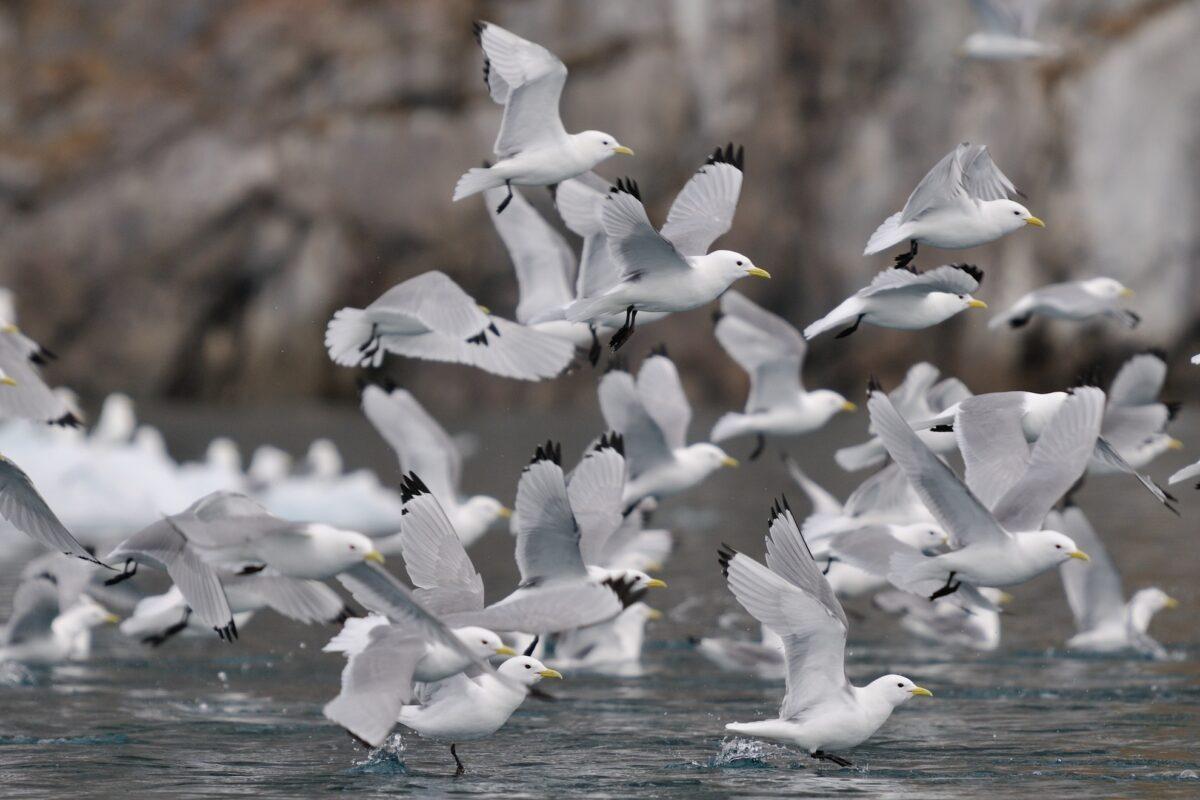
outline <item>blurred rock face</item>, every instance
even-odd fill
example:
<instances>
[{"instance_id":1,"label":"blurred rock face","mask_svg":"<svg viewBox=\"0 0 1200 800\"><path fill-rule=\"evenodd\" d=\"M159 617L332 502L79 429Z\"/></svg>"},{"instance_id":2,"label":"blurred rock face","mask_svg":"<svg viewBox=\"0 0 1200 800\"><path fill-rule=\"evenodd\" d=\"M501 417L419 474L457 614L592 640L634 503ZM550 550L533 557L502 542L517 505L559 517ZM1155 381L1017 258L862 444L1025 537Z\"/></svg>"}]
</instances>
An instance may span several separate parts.
<instances>
[{"instance_id":1,"label":"blurred rock face","mask_svg":"<svg viewBox=\"0 0 1200 800\"><path fill-rule=\"evenodd\" d=\"M976 311L921 335L864 330L849 340L817 344L811 353L813 376L850 392L870 370L890 379L924 356L980 389L1010 386L1021 369L1026 384L1061 384L1103 350L1110 361L1139 345L1166 345L1178 356L1199 337L1200 151L1200 5L1166 0L1053 3L1039 33L1070 53L1058 64L980 64L963 62L954 51L976 23L966 4L940 0L747 3L730 0L474 3L441 1L328 3L323 0L24 1L0 5L0 283L18 290L23 325L63 357L52 377L89 393L115 389L188 398L261 400L352 394L353 374L328 363L321 344L325 320L342 304L364 304L401 279L435 267L448 272L497 313L510 313L517 299L509 264L478 197L451 205L451 189L460 172L488 157L501 112L488 99L469 22L485 17L553 49L572 70L562 109L568 129L604 128L639 153L602 165L604 175L637 177L653 218L661 220L675 192L713 146L730 139L747 145L747 180L734 230L723 242L769 267L776 280L745 291L802 326L890 262L859 255L869 234L940 156L961 140L984 141L1050 229L1023 231L977 252L921 252L921 266L971 260L988 272L981 296L996 307L1041 283L1106 273L1137 289L1136 307L1146 321L1130 340L1117 329L1037 325L1021 334L990 336ZM692 312L638 333L634 355L665 338L696 394L736 403L744 381L710 336L705 312ZM439 389L459 368L398 361L387 366L395 378L446 404L532 402L593 391L589 374L548 387L477 377L469 399ZM548 193L526 190L550 214Z\"/></svg>"}]
</instances>

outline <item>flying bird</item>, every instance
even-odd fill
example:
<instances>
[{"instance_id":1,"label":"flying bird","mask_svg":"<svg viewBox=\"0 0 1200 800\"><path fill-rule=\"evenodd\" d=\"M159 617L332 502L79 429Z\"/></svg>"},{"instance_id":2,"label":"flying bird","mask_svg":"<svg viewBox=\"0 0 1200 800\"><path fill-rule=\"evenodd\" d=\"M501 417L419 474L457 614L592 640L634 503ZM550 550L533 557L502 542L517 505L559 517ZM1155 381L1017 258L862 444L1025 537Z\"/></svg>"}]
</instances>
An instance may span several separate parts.
<instances>
[{"instance_id":1,"label":"flying bird","mask_svg":"<svg viewBox=\"0 0 1200 800\"><path fill-rule=\"evenodd\" d=\"M471 169L459 179L452 199L456 201L494 187L506 187L510 192L496 208L497 213L503 212L512 198L511 186L551 186L587 171L614 154L633 155L633 151L610 134L594 130L568 135L561 120L559 109L560 98L567 76L566 66L547 49L488 22L475 22L475 35L484 53L484 79L493 100L504 107L502 122L493 149L499 160L491 166Z\"/></svg>"},{"instance_id":2,"label":"flying bird","mask_svg":"<svg viewBox=\"0 0 1200 800\"><path fill-rule=\"evenodd\" d=\"M1131 329L1139 324L1141 316L1122 307L1119 300L1133 296L1133 291L1114 279L1100 277L1048 285L1034 290L1022 296L1008 309L989 320L989 328L1021 328L1035 316L1074 321L1085 321L1097 318L1110 318Z\"/></svg>"}]
</instances>

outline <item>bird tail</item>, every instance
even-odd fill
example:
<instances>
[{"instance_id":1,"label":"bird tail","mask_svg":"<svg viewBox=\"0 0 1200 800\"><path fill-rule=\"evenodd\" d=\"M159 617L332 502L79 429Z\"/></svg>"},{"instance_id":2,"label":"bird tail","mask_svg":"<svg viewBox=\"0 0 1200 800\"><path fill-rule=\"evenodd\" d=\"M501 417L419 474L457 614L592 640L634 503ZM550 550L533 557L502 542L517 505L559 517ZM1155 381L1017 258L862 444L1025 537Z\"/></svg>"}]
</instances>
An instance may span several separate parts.
<instances>
[{"instance_id":1,"label":"bird tail","mask_svg":"<svg viewBox=\"0 0 1200 800\"><path fill-rule=\"evenodd\" d=\"M378 342L378 337L374 325L368 318L365 310L347 307L338 310L328 324L325 334L325 345L332 360L339 365L348 366L370 365L377 366L381 363L383 351Z\"/></svg>"},{"instance_id":2,"label":"bird tail","mask_svg":"<svg viewBox=\"0 0 1200 800\"><path fill-rule=\"evenodd\" d=\"M943 584L945 572L934 561L915 548L902 547L893 549L890 555L886 577L895 586L918 595L927 596L937 590Z\"/></svg>"},{"instance_id":3,"label":"bird tail","mask_svg":"<svg viewBox=\"0 0 1200 800\"><path fill-rule=\"evenodd\" d=\"M567 320L574 322L589 322L606 315L606 298L602 295L597 297L581 298L567 305L564 310L564 315Z\"/></svg>"},{"instance_id":4,"label":"bird tail","mask_svg":"<svg viewBox=\"0 0 1200 800\"><path fill-rule=\"evenodd\" d=\"M709 438L709 442L716 443L739 436L750 433L749 419L746 414L735 412L728 412L721 416L714 426Z\"/></svg>"},{"instance_id":5,"label":"bird tail","mask_svg":"<svg viewBox=\"0 0 1200 800\"><path fill-rule=\"evenodd\" d=\"M347 619L341 631L337 634L322 648L322 652L340 652L350 656L356 655L364 650L370 642L371 631L378 626L387 623L387 619L376 614L370 614L365 617L356 617Z\"/></svg>"},{"instance_id":6,"label":"bird tail","mask_svg":"<svg viewBox=\"0 0 1200 800\"><path fill-rule=\"evenodd\" d=\"M901 229L901 212L897 212L886 219L874 232L871 236L864 251L864 255L871 255L887 249L903 241L908 237Z\"/></svg>"},{"instance_id":7,"label":"bird tail","mask_svg":"<svg viewBox=\"0 0 1200 800\"><path fill-rule=\"evenodd\" d=\"M887 452L881 441L876 437L862 444L839 449L834 456L835 460L845 471L854 472L883 463L887 456Z\"/></svg>"},{"instance_id":8,"label":"bird tail","mask_svg":"<svg viewBox=\"0 0 1200 800\"><path fill-rule=\"evenodd\" d=\"M504 179L497 176L491 168L476 167L470 169L460 177L456 185L452 199L456 202L467 197L504 184Z\"/></svg>"}]
</instances>

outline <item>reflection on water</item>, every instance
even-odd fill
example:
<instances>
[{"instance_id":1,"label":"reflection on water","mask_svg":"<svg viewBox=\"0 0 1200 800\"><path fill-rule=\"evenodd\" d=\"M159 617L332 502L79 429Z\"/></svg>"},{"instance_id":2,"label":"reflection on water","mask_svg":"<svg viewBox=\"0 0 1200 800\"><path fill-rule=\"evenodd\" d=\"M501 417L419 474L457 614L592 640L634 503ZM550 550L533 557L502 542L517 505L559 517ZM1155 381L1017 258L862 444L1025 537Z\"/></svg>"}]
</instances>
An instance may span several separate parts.
<instances>
[{"instance_id":1,"label":"reflection on water","mask_svg":"<svg viewBox=\"0 0 1200 800\"><path fill-rule=\"evenodd\" d=\"M860 683L895 670L934 690L935 699L903 706L872 741L850 753L851 771L822 766L793 751L725 738L723 723L775 714L782 686L756 677L721 672L693 654L686 637L715 631L718 615L739 611L720 579L714 550L720 540L759 554L771 497L786 490L799 510L801 494L791 486L773 448L760 461L716 475L689 507L678 501L665 504L656 522L677 532L677 549L662 575L671 586L651 601L668 615L650 626L642 677L572 675L554 688L559 702L527 702L499 736L459 748L470 771L457 780L447 748L406 734L383 752L368 755L322 718L320 707L336 692L342 659L319 651L332 632L263 615L248 624L236 645L184 636L156 652L102 632L92 661L46 669L0 666L0 773L9 796L57 798L86 789L100 795L143 796L151 786L194 794L297 796L346 790L364 798L423 792L512 797L755 796L1028 797L1030 793L1098 797L1194 797L1200 794L1200 681L1194 625L1200 557L1194 540L1200 493L1180 491L1184 519L1174 519L1131 482L1118 478L1092 479L1078 497L1122 569L1127 592L1154 583L1182 601L1184 609L1157 616L1152 632L1177 655L1172 661L1066 656L1060 649L1072 628L1056 575L1017 588L998 653L961 653L913 643L895 624L860 601L849 604L852 626L847 670ZM370 466L388 480L397 477L394 458L353 408L330 412L308 409L222 415L191 409L149 409L143 416L164 428L176 457L196 457L213 434L232 433L244 446L271 440L298 453L316 435L331 436L343 447L349 467ZM588 408L577 418L493 413L453 424L480 434L481 451L466 467L465 486L511 501L518 472L538 440L561 437L568 462L598 429L599 416ZM789 448L810 473L841 497L857 482L831 464L831 450L859 436L866 420L859 414ZM493 598L508 590L516 577L508 534L497 528L471 551ZM19 563L8 562L0 586L5 613ZM1184 460L1175 457L1153 471L1164 476ZM757 636L747 617L734 630ZM705 430L710 414L693 427Z\"/></svg>"}]
</instances>

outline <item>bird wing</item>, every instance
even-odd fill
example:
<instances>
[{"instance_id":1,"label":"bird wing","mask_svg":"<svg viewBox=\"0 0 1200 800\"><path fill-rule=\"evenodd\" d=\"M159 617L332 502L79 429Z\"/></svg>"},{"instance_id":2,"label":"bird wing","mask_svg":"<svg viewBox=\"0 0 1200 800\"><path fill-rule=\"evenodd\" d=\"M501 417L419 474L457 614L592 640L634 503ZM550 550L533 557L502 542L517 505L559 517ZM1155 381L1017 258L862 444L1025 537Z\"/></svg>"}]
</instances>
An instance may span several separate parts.
<instances>
[{"instance_id":1,"label":"bird wing","mask_svg":"<svg viewBox=\"0 0 1200 800\"><path fill-rule=\"evenodd\" d=\"M598 389L599 403L607 426L623 435L626 456L631 474L636 476L658 465L673 460L673 455L663 431L643 406L636 383L630 374L622 370L610 370L601 380Z\"/></svg>"},{"instance_id":2,"label":"bird wing","mask_svg":"<svg viewBox=\"0 0 1200 800\"><path fill-rule=\"evenodd\" d=\"M839 516L843 514L844 508L842 503L826 490L803 472L798 462L788 454L784 454L783 459L785 465L791 478L803 490L813 506L813 515Z\"/></svg>"},{"instance_id":3,"label":"bird wing","mask_svg":"<svg viewBox=\"0 0 1200 800\"><path fill-rule=\"evenodd\" d=\"M1059 567L1065 593L1079 632L1086 632L1106 624L1123 623L1125 612L1125 600L1121 579L1101 540L1081 509L1071 504L1061 511L1052 511L1046 516L1045 527L1066 534L1091 558L1087 564L1071 558Z\"/></svg>"},{"instance_id":4,"label":"bird wing","mask_svg":"<svg viewBox=\"0 0 1200 800\"><path fill-rule=\"evenodd\" d=\"M637 280L647 273L660 272L680 277L688 273L692 267L671 242L657 231L650 222L635 184L619 181L610 191L602 208L601 218L604 231L609 241L610 252L625 281Z\"/></svg>"},{"instance_id":5,"label":"bird wing","mask_svg":"<svg viewBox=\"0 0 1200 800\"><path fill-rule=\"evenodd\" d=\"M426 654L425 642L417 630L401 625L378 625L369 631L367 645L363 650L350 656L341 674L341 689L337 697L324 706L324 715L370 745L381 745L397 721L401 706L413 698L413 675L419 662Z\"/></svg>"},{"instance_id":6,"label":"bird wing","mask_svg":"<svg viewBox=\"0 0 1200 800\"><path fill-rule=\"evenodd\" d=\"M738 602L756 619L783 638L786 664L786 693L780 709L780 719L798 718L806 709L850 691L844 668L844 654L847 631L846 624L821 599L744 554L726 550L721 555L728 585Z\"/></svg>"},{"instance_id":7,"label":"bird wing","mask_svg":"<svg viewBox=\"0 0 1200 800\"><path fill-rule=\"evenodd\" d=\"M523 584L561 578L587 578L587 572L580 551L580 530L573 515L562 468L557 462L558 451L551 442L544 446L539 446L533 459L523 470L518 485L515 507L516 527L516 559Z\"/></svg>"},{"instance_id":8,"label":"bird wing","mask_svg":"<svg viewBox=\"0 0 1200 800\"><path fill-rule=\"evenodd\" d=\"M398 322L409 327L414 320L432 331L447 337L464 340L485 330L490 322L489 317L467 293L441 271L430 271L404 281L391 288L367 307L368 318L374 323L381 325Z\"/></svg>"},{"instance_id":9,"label":"bird wing","mask_svg":"<svg viewBox=\"0 0 1200 800\"><path fill-rule=\"evenodd\" d=\"M607 566L604 556L610 539L624 521L622 501L626 474L621 437L615 434L611 439L605 435L587 454L570 474L567 489L570 507L580 531L579 548L584 565Z\"/></svg>"},{"instance_id":10,"label":"bird wing","mask_svg":"<svg viewBox=\"0 0 1200 800\"><path fill-rule=\"evenodd\" d=\"M1023 426L1023 392L1004 392L975 396L960 403L954 426L956 438L965 463L965 477L967 485L985 507L995 508L997 502L1027 471L1031 457Z\"/></svg>"},{"instance_id":11,"label":"bird wing","mask_svg":"<svg viewBox=\"0 0 1200 800\"><path fill-rule=\"evenodd\" d=\"M1110 387L1108 399L1111 406L1135 406L1156 404L1165 381L1167 369L1165 361L1156 353L1141 353L1130 358L1119 370Z\"/></svg>"},{"instance_id":12,"label":"bird wing","mask_svg":"<svg viewBox=\"0 0 1200 800\"><path fill-rule=\"evenodd\" d=\"M654 355L644 361L637 376L637 391L643 408L661 431L668 447L672 449L679 449L686 445L687 429L691 421L692 411L683 388L677 369L672 361L664 355Z\"/></svg>"},{"instance_id":13,"label":"bird wing","mask_svg":"<svg viewBox=\"0 0 1200 800\"><path fill-rule=\"evenodd\" d=\"M850 517L861 517L870 514L883 514L908 507L912 501L912 486L904 472L897 463L892 462L863 481L850 495L844 504L843 513Z\"/></svg>"},{"instance_id":14,"label":"bird wing","mask_svg":"<svg viewBox=\"0 0 1200 800\"><path fill-rule=\"evenodd\" d=\"M772 509L766 545L766 563L768 568L821 602L826 608L828 613L848 628L848 622L841 604L815 561L785 499Z\"/></svg>"},{"instance_id":15,"label":"bird wing","mask_svg":"<svg viewBox=\"0 0 1200 800\"><path fill-rule=\"evenodd\" d=\"M18 586L12 600L12 608L9 620L3 634L3 644L11 646L43 638L51 634L51 625L61 610L57 586L51 578L40 575L21 582Z\"/></svg>"},{"instance_id":16,"label":"bird wing","mask_svg":"<svg viewBox=\"0 0 1200 800\"><path fill-rule=\"evenodd\" d=\"M252 593L263 603L278 613L291 619L307 624L314 622L327 623L336 623L346 614L346 606L337 593L319 581L293 578L288 576L257 573L248 575L228 576L224 579L227 591L241 590Z\"/></svg>"},{"instance_id":17,"label":"bird wing","mask_svg":"<svg viewBox=\"0 0 1200 800\"><path fill-rule=\"evenodd\" d=\"M458 613L446 616L446 622L454 626L477 625L497 631L519 631L538 634L558 633L610 620L622 611L623 603L616 590L608 585L581 580L559 580L527 588L520 588L505 598L480 611Z\"/></svg>"},{"instance_id":18,"label":"bird wing","mask_svg":"<svg viewBox=\"0 0 1200 800\"><path fill-rule=\"evenodd\" d=\"M421 481L417 474L410 472L401 482L404 511L400 541L402 553L409 578L415 588L415 597L430 612L439 616L453 612L484 608L484 585L453 526L436 498Z\"/></svg>"},{"instance_id":19,"label":"bird wing","mask_svg":"<svg viewBox=\"0 0 1200 800\"><path fill-rule=\"evenodd\" d=\"M516 310L516 320L525 325L541 312L562 307L573 299L573 283L575 278L576 260L574 252L564 239L518 191L512 189L512 199L502 215L495 210L507 192L505 186L488 190L485 195L490 216L499 235L507 249L517 277L519 300Z\"/></svg>"},{"instance_id":20,"label":"bird wing","mask_svg":"<svg viewBox=\"0 0 1200 800\"><path fill-rule=\"evenodd\" d=\"M115 561L131 560L150 563L164 569L181 593L198 621L226 636L233 630L232 613L218 574L192 547L187 536L171 517L167 517L153 523L122 542L112 552L108 558Z\"/></svg>"},{"instance_id":21,"label":"bird wing","mask_svg":"<svg viewBox=\"0 0 1200 800\"><path fill-rule=\"evenodd\" d=\"M0 455L0 515L15 528L41 544L54 550L98 564L103 564L84 547L65 527L38 492L28 475L9 459Z\"/></svg>"},{"instance_id":22,"label":"bird wing","mask_svg":"<svg viewBox=\"0 0 1200 800\"><path fill-rule=\"evenodd\" d=\"M926 395L926 401L932 413L939 413L973 396L971 391L959 378L949 377L935 384Z\"/></svg>"},{"instance_id":23,"label":"bird wing","mask_svg":"<svg viewBox=\"0 0 1200 800\"><path fill-rule=\"evenodd\" d=\"M560 183L555 194L555 204L567 228L584 239L575 288L576 297L595 297L620 282L621 271L612 257L602 221L603 208L610 189L610 184L591 171Z\"/></svg>"},{"instance_id":24,"label":"bird wing","mask_svg":"<svg viewBox=\"0 0 1200 800\"><path fill-rule=\"evenodd\" d=\"M922 419L928 408L927 396L940 374L939 370L928 362L918 362L909 368L903 381L887 395L896 409L906 420L916 421Z\"/></svg>"},{"instance_id":25,"label":"bird wing","mask_svg":"<svg viewBox=\"0 0 1200 800\"><path fill-rule=\"evenodd\" d=\"M891 268L879 273L868 286L858 292L858 297L869 297L888 292L903 292L917 294L940 292L963 295L972 293L978 289L982 272L968 265L944 265L922 273L912 273L905 269Z\"/></svg>"},{"instance_id":26,"label":"bird wing","mask_svg":"<svg viewBox=\"0 0 1200 800\"><path fill-rule=\"evenodd\" d=\"M402 470L417 473L442 504L453 504L458 500L463 458L453 439L407 390L396 388L389 391L371 384L363 390L361 400L363 411L370 422L396 453Z\"/></svg>"},{"instance_id":27,"label":"bird wing","mask_svg":"<svg viewBox=\"0 0 1200 800\"><path fill-rule=\"evenodd\" d=\"M1165 404L1158 403L1136 406L1114 405L1110 403L1105 413L1101 431L1102 435L1109 444L1118 451L1132 450L1138 447L1149 438L1163 431L1170 418L1170 411Z\"/></svg>"},{"instance_id":28,"label":"bird wing","mask_svg":"<svg viewBox=\"0 0 1200 800\"><path fill-rule=\"evenodd\" d=\"M485 56L484 74L493 100L504 106L504 115L494 147L495 153L502 158L511 156L524 150L566 141L567 135L559 115L559 101L567 75L566 66L550 51L491 23L476 23L476 34Z\"/></svg>"},{"instance_id":29,"label":"bird wing","mask_svg":"<svg viewBox=\"0 0 1200 800\"><path fill-rule=\"evenodd\" d=\"M972 0L972 4L984 27L998 34L1027 38L1031 37L1044 4L1044 0Z\"/></svg>"},{"instance_id":30,"label":"bird wing","mask_svg":"<svg viewBox=\"0 0 1200 800\"><path fill-rule=\"evenodd\" d=\"M962 184L968 196L976 200L985 201L1004 199L1018 193L1014 185L994 163L985 145L969 145L960 145L962 168Z\"/></svg>"},{"instance_id":31,"label":"bird wing","mask_svg":"<svg viewBox=\"0 0 1200 800\"><path fill-rule=\"evenodd\" d=\"M1040 530L1047 513L1078 480L1091 459L1099 433L1104 411L1105 397L1103 391L1094 387L1075 388L1045 428L1033 448L1028 468L1023 476L1000 498L995 507L995 518L1005 530L1013 532Z\"/></svg>"},{"instance_id":32,"label":"bird wing","mask_svg":"<svg viewBox=\"0 0 1200 800\"><path fill-rule=\"evenodd\" d=\"M706 254L713 242L731 228L743 180L744 149L730 143L723 151L719 146L688 182L673 203L661 232L684 256L698 256Z\"/></svg>"},{"instance_id":33,"label":"bird wing","mask_svg":"<svg viewBox=\"0 0 1200 800\"><path fill-rule=\"evenodd\" d=\"M969 201L962 182L963 170L962 154L971 145L963 143L942 158L921 180L910 195L901 213L901 224L914 221L934 211L953 205L962 205Z\"/></svg>"},{"instance_id":34,"label":"bird wing","mask_svg":"<svg viewBox=\"0 0 1200 800\"><path fill-rule=\"evenodd\" d=\"M881 391L872 391L868 403L872 423L888 452L904 473L918 495L941 525L962 547L975 542L995 541L1007 538L1008 534L987 509L948 466L921 441Z\"/></svg>"},{"instance_id":35,"label":"bird wing","mask_svg":"<svg viewBox=\"0 0 1200 800\"><path fill-rule=\"evenodd\" d=\"M770 409L786 403L793 403L803 392L800 372L806 351L806 342L796 329L780 317L764 310L736 291L730 290L723 295L721 301L722 315L715 328L715 336L726 351L750 377L750 390L746 406L747 413Z\"/></svg>"}]
</instances>

